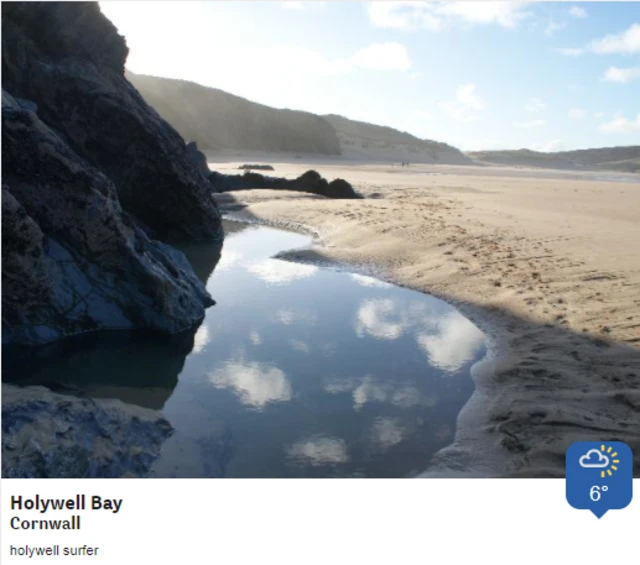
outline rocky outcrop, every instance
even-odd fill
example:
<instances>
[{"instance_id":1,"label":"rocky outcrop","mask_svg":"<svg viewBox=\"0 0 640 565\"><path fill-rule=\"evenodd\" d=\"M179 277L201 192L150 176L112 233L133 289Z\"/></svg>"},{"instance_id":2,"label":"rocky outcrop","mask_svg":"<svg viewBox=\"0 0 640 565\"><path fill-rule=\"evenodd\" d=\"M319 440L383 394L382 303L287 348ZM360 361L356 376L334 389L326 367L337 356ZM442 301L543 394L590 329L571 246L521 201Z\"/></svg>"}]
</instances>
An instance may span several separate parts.
<instances>
[{"instance_id":1,"label":"rocky outcrop","mask_svg":"<svg viewBox=\"0 0 640 565\"><path fill-rule=\"evenodd\" d=\"M163 239L206 239L220 237L220 219L214 204L207 194L203 177L188 157L184 141L144 100L124 77L124 65L127 52L126 44L113 25L101 14L97 3L15 3L2 5L2 87L12 95L36 102L41 120L64 136L71 148L108 176L115 184L123 207L143 224L152 236Z\"/></svg>"},{"instance_id":2,"label":"rocky outcrop","mask_svg":"<svg viewBox=\"0 0 640 565\"><path fill-rule=\"evenodd\" d=\"M124 329L145 328L167 333L175 333L198 322L212 301L183 254L163 243L150 239L121 208L115 186L107 177L76 154L33 113L25 110L5 98L2 111L3 177L2 221L3 241L2 301L3 309L3 343L39 344L66 336L98 329Z\"/></svg>"},{"instance_id":3,"label":"rocky outcrop","mask_svg":"<svg viewBox=\"0 0 640 565\"><path fill-rule=\"evenodd\" d=\"M206 178L208 178L210 171L208 165L206 156L198 148L198 144L194 141L190 142L186 145L187 154L190 159L199 172Z\"/></svg>"},{"instance_id":4,"label":"rocky outcrop","mask_svg":"<svg viewBox=\"0 0 640 565\"><path fill-rule=\"evenodd\" d=\"M101 14L97 3L3 3L2 7L2 37L3 93L2 118L3 344L37 345L70 335L102 329L149 329L170 335L198 323L212 300L182 253L157 240L222 240L221 217L210 195L210 182L190 159L183 139L149 107L123 76L127 46L112 24Z\"/></svg>"},{"instance_id":5,"label":"rocky outcrop","mask_svg":"<svg viewBox=\"0 0 640 565\"><path fill-rule=\"evenodd\" d=\"M20 387L4 384L2 388L2 478L88 478L143 477L148 475L151 466L159 454L162 444L173 432L172 425L157 412L111 399L82 399L54 393L43 387Z\"/></svg>"},{"instance_id":6,"label":"rocky outcrop","mask_svg":"<svg viewBox=\"0 0 640 565\"><path fill-rule=\"evenodd\" d=\"M362 198L348 182L342 179L335 179L330 182L323 178L317 171L311 170L294 179L290 179L264 176L258 173L246 172L242 175L227 175L212 171L210 178L216 192L225 192L250 189L277 189L306 192L335 199Z\"/></svg>"}]
</instances>

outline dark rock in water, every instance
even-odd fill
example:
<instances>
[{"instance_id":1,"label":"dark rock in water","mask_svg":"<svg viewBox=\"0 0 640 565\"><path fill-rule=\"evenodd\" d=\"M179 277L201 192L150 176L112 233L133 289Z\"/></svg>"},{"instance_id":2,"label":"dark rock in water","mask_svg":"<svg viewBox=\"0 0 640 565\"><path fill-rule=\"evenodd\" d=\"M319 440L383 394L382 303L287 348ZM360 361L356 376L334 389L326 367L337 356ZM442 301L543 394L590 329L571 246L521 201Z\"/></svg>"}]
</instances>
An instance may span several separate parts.
<instances>
[{"instance_id":1,"label":"dark rock in water","mask_svg":"<svg viewBox=\"0 0 640 565\"><path fill-rule=\"evenodd\" d=\"M66 336L103 329L147 329L170 335L196 324L213 302L183 254L154 239L222 241L221 216L210 194L209 178L194 164L182 138L149 107L123 76L127 48L123 38L101 13L97 2L49 3L2 3L2 177L3 344L39 345Z\"/></svg>"},{"instance_id":2,"label":"dark rock in water","mask_svg":"<svg viewBox=\"0 0 640 565\"><path fill-rule=\"evenodd\" d=\"M199 150L196 142L192 141L192 142L187 143L186 148L188 156L196 167L199 172L207 179L211 171L209 169L206 156Z\"/></svg>"},{"instance_id":3,"label":"dark rock in water","mask_svg":"<svg viewBox=\"0 0 640 565\"><path fill-rule=\"evenodd\" d=\"M239 165L238 169L251 170L268 170L272 171L274 170L273 166L266 164L244 164L240 166Z\"/></svg>"},{"instance_id":4,"label":"dark rock in water","mask_svg":"<svg viewBox=\"0 0 640 565\"><path fill-rule=\"evenodd\" d=\"M264 176L258 173L246 172L242 175L227 175L216 172L212 172L210 176L211 183L217 192L225 192L237 190L258 189L276 189L306 192L336 199L353 199L361 197L348 182L342 179L336 179L330 182L325 179L315 170L310 170L295 179L290 179Z\"/></svg>"},{"instance_id":5,"label":"dark rock in water","mask_svg":"<svg viewBox=\"0 0 640 565\"><path fill-rule=\"evenodd\" d=\"M164 442L173 432L171 424L155 411L131 405L112 399L82 399L54 393L43 387L18 387L4 384L2 388L2 478L92 478L143 477L147 475Z\"/></svg>"},{"instance_id":6,"label":"dark rock in water","mask_svg":"<svg viewBox=\"0 0 640 565\"><path fill-rule=\"evenodd\" d=\"M39 119L62 135L71 148L113 181L124 209L135 216L153 237L163 239L213 239L221 237L220 216L209 194L205 176L194 165L179 134L154 111L124 77L124 65L128 50L124 40L113 25L101 13L97 2L41 2L2 4L2 87L12 95L37 103Z\"/></svg>"}]
</instances>

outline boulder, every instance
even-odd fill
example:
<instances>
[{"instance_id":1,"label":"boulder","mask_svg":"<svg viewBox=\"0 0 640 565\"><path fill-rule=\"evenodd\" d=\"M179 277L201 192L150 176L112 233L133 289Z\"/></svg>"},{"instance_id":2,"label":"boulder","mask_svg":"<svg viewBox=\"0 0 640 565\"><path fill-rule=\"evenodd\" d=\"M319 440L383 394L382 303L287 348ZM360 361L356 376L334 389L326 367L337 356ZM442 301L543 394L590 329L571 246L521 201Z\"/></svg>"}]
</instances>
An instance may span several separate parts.
<instances>
[{"instance_id":1,"label":"boulder","mask_svg":"<svg viewBox=\"0 0 640 565\"><path fill-rule=\"evenodd\" d=\"M158 412L128 404L114 399L83 399L54 393L43 387L20 387L2 384L2 478L106 478L147 476L164 442L174 432L171 424Z\"/></svg>"}]
</instances>

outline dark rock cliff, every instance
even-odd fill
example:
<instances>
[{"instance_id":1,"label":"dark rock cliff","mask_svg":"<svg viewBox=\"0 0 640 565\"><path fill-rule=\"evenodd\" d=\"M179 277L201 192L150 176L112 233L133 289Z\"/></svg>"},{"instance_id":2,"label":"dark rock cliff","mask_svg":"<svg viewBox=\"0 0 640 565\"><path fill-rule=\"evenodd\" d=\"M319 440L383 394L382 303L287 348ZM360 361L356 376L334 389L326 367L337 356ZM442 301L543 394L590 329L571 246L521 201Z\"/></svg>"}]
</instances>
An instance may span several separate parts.
<instances>
[{"instance_id":1,"label":"dark rock cliff","mask_svg":"<svg viewBox=\"0 0 640 565\"><path fill-rule=\"evenodd\" d=\"M149 106L123 76L127 49L124 39L100 12L98 3L35 3L2 3L2 178L3 344L36 345L70 335L101 329L148 329L171 335L198 322L212 301L183 254L158 240L222 240L221 217L210 195L210 182L190 159L183 138Z\"/></svg>"}]
</instances>

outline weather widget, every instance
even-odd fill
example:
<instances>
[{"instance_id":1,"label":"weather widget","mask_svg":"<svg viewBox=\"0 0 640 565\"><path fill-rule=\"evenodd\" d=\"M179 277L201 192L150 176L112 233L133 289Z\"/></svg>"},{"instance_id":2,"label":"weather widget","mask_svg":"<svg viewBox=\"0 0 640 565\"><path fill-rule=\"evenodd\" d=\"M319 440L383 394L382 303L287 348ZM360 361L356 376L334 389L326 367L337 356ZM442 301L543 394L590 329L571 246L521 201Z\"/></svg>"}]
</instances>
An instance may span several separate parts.
<instances>
[{"instance_id":1,"label":"weather widget","mask_svg":"<svg viewBox=\"0 0 640 565\"><path fill-rule=\"evenodd\" d=\"M569 504L574 508L591 510L599 519L609 510L626 508L632 500L633 474L633 459L632 452L629 446L622 442L615 441L611 442L576 442L569 447L566 454L566 497Z\"/></svg>"}]
</instances>

